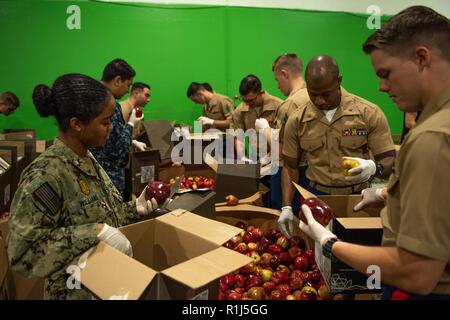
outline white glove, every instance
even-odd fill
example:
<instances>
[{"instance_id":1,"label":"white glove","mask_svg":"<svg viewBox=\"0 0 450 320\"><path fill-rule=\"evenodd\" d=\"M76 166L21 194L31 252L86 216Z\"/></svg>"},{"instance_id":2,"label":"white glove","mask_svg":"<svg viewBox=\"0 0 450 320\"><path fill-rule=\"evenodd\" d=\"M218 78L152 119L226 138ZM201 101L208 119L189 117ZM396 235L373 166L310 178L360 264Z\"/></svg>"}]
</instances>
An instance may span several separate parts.
<instances>
[{"instance_id":1,"label":"white glove","mask_svg":"<svg viewBox=\"0 0 450 320\"><path fill-rule=\"evenodd\" d=\"M268 121L264 118L257 118L255 122L255 129L258 131L270 128Z\"/></svg>"},{"instance_id":2,"label":"white glove","mask_svg":"<svg viewBox=\"0 0 450 320\"><path fill-rule=\"evenodd\" d=\"M353 209L354 211L358 211L367 207L375 207L384 205L385 201L385 199L383 195L383 189L386 189L384 188L369 188L362 190L362 194L363 198L358 204L357 203Z\"/></svg>"},{"instance_id":3,"label":"white glove","mask_svg":"<svg viewBox=\"0 0 450 320\"><path fill-rule=\"evenodd\" d=\"M242 156L240 159L241 162L250 163L254 163L254 161L249 158L245 157L247 156Z\"/></svg>"},{"instance_id":4,"label":"white glove","mask_svg":"<svg viewBox=\"0 0 450 320\"><path fill-rule=\"evenodd\" d=\"M338 238L334 234L315 220L310 209L307 205L302 205L301 208L306 219L307 224L300 220L299 226L301 230L314 240L320 243L322 247L326 242L328 240L332 238Z\"/></svg>"},{"instance_id":5,"label":"white glove","mask_svg":"<svg viewBox=\"0 0 450 320\"><path fill-rule=\"evenodd\" d=\"M284 206L282 208L280 216L278 220L278 223L280 230L283 234L285 236L288 238L291 238L293 234L293 227L294 215L291 206Z\"/></svg>"},{"instance_id":6,"label":"white glove","mask_svg":"<svg viewBox=\"0 0 450 320\"><path fill-rule=\"evenodd\" d=\"M132 126L133 128L139 121L143 120L144 116L144 115L138 118L136 116L136 109L133 108L131 114L129 118L128 124Z\"/></svg>"},{"instance_id":7,"label":"white glove","mask_svg":"<svg viewBox=\"0 0 450 320\"><path fill-rule=\"evenodd\" d=\"M147 215L151 213L158 208L158 204L155 198L150 199L152 200L147 200L146 197L146 186L144 189L136 200L136 209L139 215Z\"/></svg>"},{"instance_id":8,"label":"white glove","mask_svg":"<svg viewBox=\"0 0 450 320\"><path fill-rule=\"evenodd\" d=\"M213 125L214 121L214 120L207 117L201 116L203 117L200 117L196 120L198 121L203 125Z\"/></svg>"},{"instance_id":9,"label":"white glove","mask_svg":"<svg viewBox=\"0 0 450 320\"><path fill-rule=\"evenodd\" d=\"M133 256L132 246L129 241L122 232L121 232L116 228L110 226L105 223L103 224L103 228L97 236L98 239L105 242L112 247L126 254L131 257Z\"/></svg>"},{"instance_id":10,"label":"white glove","mask_svg":"<svg viewBox=\"0 0 450 320\"><path fill-rule=\"evenodd\" d=\"M143 142L142 142L136 140L132 140L132 145L139 151L145 151L147 147L147 145Z\"/></svg>"},{"instance_id":11,"label":"white glove","mask_svg":"<svg viewBox=\"0 0 450 320\"><path fill-rule=\"evenodd\" d=\"M376 165L374 161L370 160L366 160L361 158L351 157L343 157L344 160L355 160L359 162L359 166L355 168L353 168L348 171L353 176L346 176L345 179L350 182L355 183L362 183L367 181L370 177L376 173Z\"/></svg>"}]
</instances>

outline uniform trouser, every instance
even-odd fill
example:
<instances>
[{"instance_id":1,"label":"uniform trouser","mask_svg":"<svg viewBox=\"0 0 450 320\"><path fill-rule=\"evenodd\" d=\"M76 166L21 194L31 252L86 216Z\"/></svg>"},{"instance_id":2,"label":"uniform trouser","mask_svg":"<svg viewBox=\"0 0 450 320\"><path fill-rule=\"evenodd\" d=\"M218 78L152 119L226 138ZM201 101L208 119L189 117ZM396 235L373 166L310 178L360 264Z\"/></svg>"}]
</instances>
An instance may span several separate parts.
<instances>
[{"instance_id":1,"label":"uniform trouser","mask_svg":"<svg viewBox=\"0 0 450 320\"><path fill-rule=\"evenodd\" d=\"M270 188L270 207L274 209L281 210L282 204L281 176L282 168L280 166L276 174L264 177L261 182ZM307 165L299 167L299 179L298 183L305 189L309 182L305 175ZM294 214L298 213L300 205L300 194L296 191L291 205L293 209Z\"/></svg>"},{"instance_id":2,"label":"uniform trouser","mask_svg":"<svg viewBox=\"0 0 450 320\"><path fill-rule=\"evenodd\" d=\"M442 294L435 294L421 295L409 293L401 292L400 294L398 289L389 285L383 285L382 290L382 300L438 300L450 300L450 295Z\"/></svg>"}]
</instances>

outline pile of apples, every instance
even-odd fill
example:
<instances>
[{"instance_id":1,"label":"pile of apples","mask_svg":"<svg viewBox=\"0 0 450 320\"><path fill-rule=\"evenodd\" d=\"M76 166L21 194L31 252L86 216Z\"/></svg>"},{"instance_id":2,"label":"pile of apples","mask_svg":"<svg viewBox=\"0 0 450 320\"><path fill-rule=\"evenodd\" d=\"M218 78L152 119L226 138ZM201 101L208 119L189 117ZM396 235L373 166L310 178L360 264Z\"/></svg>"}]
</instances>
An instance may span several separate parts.
<instances>
[{"instance_id":1,"label":"pile of apples","mask_svg":"<svg viewBox=\"0 0 450 320\"><path fill-rule=\"evenodd\" d=\"M214 180L215 179L202 176L188 176L190 177L185 177L181 180L180 184L180 188L183 189L190 189L194 190L199 189L213 189L214 187Z\"/></svg>"},{"instance_id":2,"label":"pile of apples","mask_svg":"<svg viewBox=\"0 0 450 320\"><path fill-rule=\"evenodd\" d=\"M241 221L236 223L236 227L243 228L242 232L226 242L223 246L249 256L253 259L251 263L234 272L220 278L219 289L219 300L329 300L335 297L330 293L316 264L313 250L305 248L305 241L297 236L287 239L277 228L270 229L263 233L258 227L248 226Z\"/></svg>"}]
</instances>

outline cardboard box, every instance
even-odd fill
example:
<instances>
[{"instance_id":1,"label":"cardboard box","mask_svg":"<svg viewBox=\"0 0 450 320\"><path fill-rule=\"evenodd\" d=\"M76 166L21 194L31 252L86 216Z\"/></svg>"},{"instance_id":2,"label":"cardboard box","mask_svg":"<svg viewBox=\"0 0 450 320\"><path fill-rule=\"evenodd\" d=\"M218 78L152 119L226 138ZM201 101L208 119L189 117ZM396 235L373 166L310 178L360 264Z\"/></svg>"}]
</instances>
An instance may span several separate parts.
<instances>
[{"instance_id":1,"label":"cardboard box","mask_svg":"<svg viewBox=\"0 0 450 320\"><path fill-rule=\"evenodd\" d=\"M6 247L3 239L0 235L0 300L12 300L12 285L11 276L9 268L9 264L7 256Z\"/></svg>"},{"instance_id":2,"label":"cardboard box","mask_svg":"<svg viewBox=\"0 0 450 320\"><path fill-rule=\"evenodd\" d=\"M378 208L367 208L363 210L356 212L353 211L354 206L362 200L362 195L321 195L317 196L332 208L334 213L335 217L379 217L382 207Z\"/></svg>"},{"instance_id":3,"label":"cardboard box","mask_svg":"<svg viewBox=\"0 0 450 320\"><path fill-rule=\"evenodd\" d=\"M185 140L182 140L183 146L183 162L186 164L199 164L204 162L203 158L205 153L212 154L216 153L212 151L219 151L223 148L222 144L222 140L223 132L218 131L214 133L191 133L185 137Z\"/></svg>"},{"instance_id":4,"label":"cardboard box","mask_svg":"<svg viewBox=\"0 0 450 320\"><path fill-rule=\"evenodd\" d=\"M225 201L225 197L231 194L240 199L248 197L254 194L259 190L260 174L260 164L219 164L217 169L215 185L215 190L217 194L217 200L220 202Z\"/></svg>"},{"instance_id":5,"label":"cardboard box","mask_svg":"<svg viewBox=\"0 0 450 320\"><path fill-rule=\"evenodd\" d=\"M159 157L160 157L158 149L149 149L145 151L134 151L130 153L130 157L132 192L135 193L140 193L145 187L149 181L153 181L158 180L159 174Z\"/></svg>"},{"instance_id":6,"label":"cardboard box","mask_svg":"<svg viewBox=\"0 0 450 320\"><path fill-rule=\"evenodd\" d=\"M26 128L24 129L5 129L3 132L4 136L5 134L6 139L16 139L20 140L29 139L35 139L36 137L35 129L33 128Z\"/></svg>"},{"instance_id":7,"label":"cardboard box","mask_svg":"<svg viewBox=\"0 0 450 320\"><path fill-rule=\"evenodd\" d=\"M38 154L42 153L51 146L52 146L54 141L52 140L36 140L36 144L35 149L36 147L36 153Z\"/></svg>"},{"instance_id":8,"label":"cardboard box","mask_svg":"<svg viewBox=\"0 0 450 320\"><path fill-rule=\"evenodd\" d=\"M375 293L380 292L380 289L370 289L367 284L367 276L355 270L341 261L328 259L322 253L322 248L317 242L315 245L315 256L317 264L329 288L331 293ZM380 217L348 217L344 218L336 218L327 226L337 237L343 241L356 244L373 246L377 246L381 245L382 233L382 226Z\"/></svg>"},{"instance_id":9,"label":"cardboard box","mask_svg":"<svg viewBox=\"0 0 450 320\"><path fill-rule=\"evenodd\" d=\"M0 156L10 164L9 170L11 171L12 177L12 182L9 189L9 198L12 199L17 188L20 176L20 170L19 161L17 153L17 146L0 146ZM7 185L4 186L7 188ZM19 159L22 160L23 158Z\"/></svg>"},{"instance_id":10,"label":"cardboard box","mask_svg":"<svg viewBox=\"0 0 450 320\"><path fill-rule=\"evenodd\" d=\"M215 220L216 219L215 204L215 197L216 195L214 191L197 191L193 192L189 192L179 195L166 207L171 211L182 208L203 217Z\"/></svg>"},{"instance_id":11,"label":"cardboard box","mask_svg":"<svg viewBox=\"0 0 450 320\"><path fill-rule=\"evenodd\" d=\"M234 271L251 262L251 258L233 251L221 245L242 230L210 219L204 218L184 210L180 209L154 219L149 220L119 228L130 241L133 247L133 258L127 256L109 246L103 242L99 243L90 253L86 261L85 267L81 270L81 282L101 299L121 298L126 299L218 299L218 278L226 274Z\"/></svg>"},{"instance_id":12,"label":"cardboard box","mask_svg":"<svg viewBox=\"0 0 450 320\"><path fill-rule=\"evenodd\" d=\"M12 195L11 190L12 192L13 176L13 171L11 166L7 170L0 175L0 215L4 210L7 205L12 199Z\"/></svg>"},{"instance_id":13,"label":"cardboard box","mask_svg":"<svg viewBox=\"0 0 450 320\"><path fill-rule=\"evenodd\" d=\"M142 134L137 137L137 140L146 143L146 145L154 149L159 149L160 157L161 160L169 159L171 158L171 154L174 144L172 140L173 126L166 120L152 120L148 121L143 121L142 126L144 129Z\"/></svg>"}]
</instances>

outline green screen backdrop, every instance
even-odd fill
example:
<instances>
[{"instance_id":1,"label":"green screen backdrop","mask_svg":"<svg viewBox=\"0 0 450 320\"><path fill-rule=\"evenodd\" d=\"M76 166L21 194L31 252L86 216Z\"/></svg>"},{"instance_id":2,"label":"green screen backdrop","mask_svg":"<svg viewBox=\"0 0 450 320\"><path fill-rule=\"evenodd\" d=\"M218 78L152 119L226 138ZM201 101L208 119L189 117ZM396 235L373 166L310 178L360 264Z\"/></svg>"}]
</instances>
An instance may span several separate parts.
<instances>
[{"instance_id":1,"label":"green screen backdrop","mask_svg":"<svg viewBox=\"0 0 450 320\"><path fill-rule=\"evenodd\" d=\"M271 70L271 64L278 55L287 52L295 52L300 56L304 64L315 55L328 54L336 58L343 76L343 85L348 91L361 96L379 105L388 117L392 133L400 133L402 126L402 114L385 94L378 91L378 81L371 67L370 60L361 50L361 45L372 32L366 25L367 16L348 13L278 9L213 6L185 6L107 3L92 1L0 1L0 27L3 45L0 54L0 92L13 90L21 99L21 107L10 117L0 117L0 130L7 128L36 128L39 139L52 139L58 134L54 118L40 118L32 103L31 97L34 86L40 83L50 85L59 76L65 73L84 73L100 80L105 64L117 57L125 59L138 72L134 80L149 83L152 88L152 99L145 109L145 119L166 119L180 123L192 123L201 113L201 107L192 103L186 96L187 87L191 81L209 82L216 91L232 97L237 94L240 80L250 72L259 76L266 91L282 98ZM80 7L81 29L69 30L65 23L71 15L66 10L72 3Z\"/></svg>"}]
</instances>

